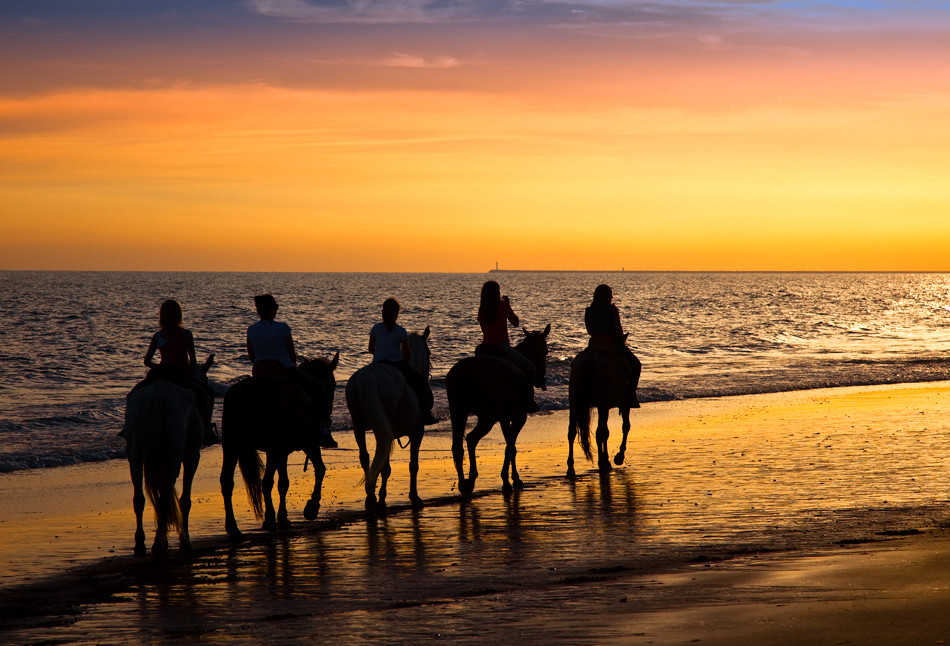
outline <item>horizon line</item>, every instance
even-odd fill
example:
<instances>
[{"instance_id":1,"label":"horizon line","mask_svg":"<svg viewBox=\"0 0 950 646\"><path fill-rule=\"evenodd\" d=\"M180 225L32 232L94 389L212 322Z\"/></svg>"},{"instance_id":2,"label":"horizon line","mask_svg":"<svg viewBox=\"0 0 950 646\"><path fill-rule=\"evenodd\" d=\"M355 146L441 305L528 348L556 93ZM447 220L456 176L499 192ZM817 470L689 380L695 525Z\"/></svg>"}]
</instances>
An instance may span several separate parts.
<instances>
[{"instance_id":1,"label":"horizon line","mask_svg":"<svg viewBox=\"0 0 950 646\"><path fill-rule=\"evenodd\" d=\"M410 271L390 270L365 271L359 270L250 270L180 269L13 269L0 268L0 272L9 273L165 273L242 273L273 274L283 273L292 274L298 273L353 274L468 274L501 273L621 273L637 274L658 273L687 273L691 274L712 273L754 273L771 274L786 273L813 274L827 273L849 274L927 274L950 273L950 269L759 269L568 269L514 269L496 268L480 271L472 271L414 270Z\"/></svg>"}]
</instances>

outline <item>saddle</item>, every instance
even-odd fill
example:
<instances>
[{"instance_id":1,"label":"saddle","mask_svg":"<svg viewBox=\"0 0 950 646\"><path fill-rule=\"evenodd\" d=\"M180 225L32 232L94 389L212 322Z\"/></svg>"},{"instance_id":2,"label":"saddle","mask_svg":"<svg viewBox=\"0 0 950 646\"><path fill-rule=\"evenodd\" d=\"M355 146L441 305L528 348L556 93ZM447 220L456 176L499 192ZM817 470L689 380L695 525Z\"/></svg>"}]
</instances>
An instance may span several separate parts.
<instances>
[{"instance_id":1,"label":"saddle","mask_svg":"<svg viewBox=\"0 0 950 646\"><path fill-rule=\"evenodd\" d=\"M625 375L629 375L630 371L630 366L625 357L613 346L612 342L608 344L592 337L586 349L580 354L595 355L607 358L614 362L617 368Z\"/></svg>"},{"instance_id":2,"label":"saddle","mask_svg":"<svg viewBox=\"0 0 950 646\"><path fill-rule=\"evenodd\" d=\"M263 359L254 363L252 370L252 376L257 377L261 376L280 377L286 377L286 372L284 367L279 361L272 359Z\"/></svg>"},{"instance_id":3,"label":"saddle","mask_svg":"<svg viewBox=\"0 0 950 646\"><path fill-rule=\"evenodd\" d=\"M498 362L507 367L519 378L523 379L527 376L522 369L513 362L505 357L502 349L494 345L488 344L479 344L475 349L474 356L488 358Z\"/></svg>"}]
</instances>

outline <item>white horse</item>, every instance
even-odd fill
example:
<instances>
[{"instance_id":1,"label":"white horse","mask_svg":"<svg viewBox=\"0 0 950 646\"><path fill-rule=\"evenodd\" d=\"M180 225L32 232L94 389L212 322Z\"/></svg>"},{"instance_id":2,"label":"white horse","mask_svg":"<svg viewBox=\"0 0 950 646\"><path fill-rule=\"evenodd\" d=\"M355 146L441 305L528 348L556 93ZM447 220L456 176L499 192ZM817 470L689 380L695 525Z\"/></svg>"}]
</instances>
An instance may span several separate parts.
<instances>
[{"instance_id":1,"label":"white horse","mask_svg":"<svg viewBox=\"0 0 950 646\"><path fill-rule=\"evenodd\" d=\"M158 380L149 385L133 391L128 395L123 432L127 445L127 454L134 491L133 506L136 517L136 526L134 555L141 558L147 555L142 518L145 505L143 490L143 474L145 489L156 513L156 532L152 550L153 556L158 557L168 549L167 533L169 526L179 529L179 544L183 551L191 548L188 530L188 517L191 505L191 490L193 478L197 469L204 432L204 424L195 402L195 395L191 390L163 380ZM176 497L175 484L183 465L184 471L181 498Z\"/></svg>"},{"instance_id":2,"label":"white horse","mask_svg":"<svg viewBox=\"0 0 950 646\"><path fill-rule=\"evenodd\" d=\"M347 406L351 416L361 464L363 469L366 495L366 510L371 513L375 511L384 512L388 478L391 473L390 460L393 443L397 438L408 437L410 449L410 500L414 508L421 508L423 503L417 492L418 458L424 428L418 399L402 374L393 366L377 362L360 368L349 378L345 390ZM410 366L428 380L430 368L430 355L427 341L430 331L427 326L422 334L414 332L409 334ZM366 445L366 432L371 429L374 433L376 445L371 466ZM377 502L376 481L382 475Z\"/></svg>"}]
</instances>

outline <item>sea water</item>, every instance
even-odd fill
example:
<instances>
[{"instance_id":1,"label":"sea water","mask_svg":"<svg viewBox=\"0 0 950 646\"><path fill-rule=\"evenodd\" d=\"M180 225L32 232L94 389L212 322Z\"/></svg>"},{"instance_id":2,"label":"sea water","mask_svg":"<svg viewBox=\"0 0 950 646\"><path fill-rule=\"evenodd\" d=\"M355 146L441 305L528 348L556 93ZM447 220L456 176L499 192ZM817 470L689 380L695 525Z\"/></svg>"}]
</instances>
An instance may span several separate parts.
<instances>
[{"instance_id":1,"label":"sea water","mask_svg":"<svg viewBox=\"0 0 950 646\"><path fill-rule=\"evenodd\" d=\"M437 417L448 418L443 378L455 362L471 353L481 337L476 318L480 288L486 279L498 280L525 328L536 331L550 324L547 389L536 397L543 409L566 409L570 361L587 344L582 315L598 283L611 285L631 347L643 363L641 402L814 388L950 379L950 274L861 273L498 272L461 274L369 273L11 272L0 272L0 473L124 457L124 441L119 437L126 393L146 374L143 357L164 300L173 297L183 305L185 326L193 331L200 360L213 353L217 359L208 376L218 395L251 371L245 348L246 328L257 319L252 296L269 291L281 306L277 317L291 326L299 355L324 358L340 352L333 420L336 433L351 428L342 393L347 377L371 360L366 351L371 326L379 320L382 300L393 296L403 304L399 323L411 331L429 327ZM426 432L448 432L447 421ZM512 342L518 342L523 332L512 329ZM220 396L214 417L220 419Z\"/></svg>"}]
</instances>

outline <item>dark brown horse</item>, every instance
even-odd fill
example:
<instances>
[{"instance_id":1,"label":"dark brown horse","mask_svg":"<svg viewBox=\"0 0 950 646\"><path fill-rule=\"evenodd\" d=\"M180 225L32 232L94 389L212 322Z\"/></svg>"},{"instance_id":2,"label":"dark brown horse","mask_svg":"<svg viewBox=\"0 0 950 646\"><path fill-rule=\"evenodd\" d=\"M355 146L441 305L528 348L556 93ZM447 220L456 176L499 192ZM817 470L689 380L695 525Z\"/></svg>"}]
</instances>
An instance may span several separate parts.
<instances>
[{"instance_id":1,"label":"dark brown horse","mask_svg":"<svg viewBox=\"0 0 950 646\"><path fill-rule=\"evenodd\" d=\"M623 463L628 434L631 426L629 419L630 401L628 395L628 383L631 371L625 359L618 351L609 348L589 347L577 355L572 363L569 381L569 424L568 437L569 449L567 477L575 477L573 450L575 436L579 433L581 446L588 460L593 461L590 435L591 410L596 407L598 419L596 434L596 442L598 454L598 467L602 472L611 471L607 442L609 436L608 417L611 408L618 408L622 421L622 442L615 459L617 466Z\"/></svg>"},{"instance_id":2,"label":"dark brown horse","mask_svg":"<svg viewBox=\"0 0 950 646\"><path fill-rule=\"evenodd\" d=\"M318 425L329 418L336 384L334 372L339 360L339 352L331 360L321 359L306 360L298 367L319 382L328 394L327 401L318 407L311 406L310 396L284 376L251 376L233 385L225 395L222 413L222 442L223 460L220 480L226 515L225 522L227 532L232 539L240 539L242 535L235 520L232 504L235 465L239 465L255 516L263 521L263 529L269 531L290 526L286 508L286 495L289 485L287 462L290 453L302 450L314 467L315 487L303 511L306 520L314 520L319 512L322 484L326 472L318 437ZM271 497L275 472L278 476L279 505L276 514ZM267 463L262 463L258 450L265 454Z\"/></svg>"},{"instance_id":3,"label":"dark brown horse","mask_svg":"<svg viewBox=\"0 0 950 646\"><path fill-rule=\"evenodd\" d=\"M478 473L476 461L476 448L479 441L489 432L496 422L500 424L507 445L502 473L503 491L508 492L515 488L521 489L524 485L517 473L516 460L516 440L526 421L524 378L510 361L490 356L475 356L461 359L450 370L446 378L446 387L453 433L453 456L459 479L458 486L461 494L466 497L472 493ZM535 386L545 390L547 340L551 326L547 325L543 331L524 331L525 338L514 348L535 365ZM465 479L463 468L464 453L463 438L467 441L469 458L469 477ZM468 417L473 414L477 417L477 423L465 438L464 432ZM513 486L507 477L510 464Z\"/></svg>"}]
</instances>

